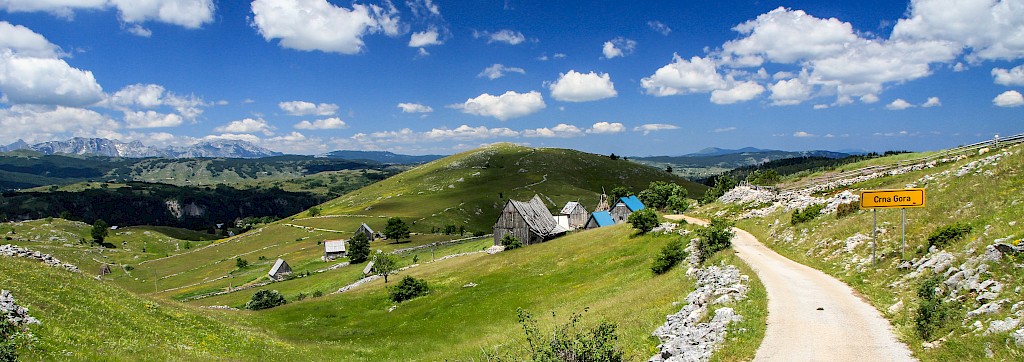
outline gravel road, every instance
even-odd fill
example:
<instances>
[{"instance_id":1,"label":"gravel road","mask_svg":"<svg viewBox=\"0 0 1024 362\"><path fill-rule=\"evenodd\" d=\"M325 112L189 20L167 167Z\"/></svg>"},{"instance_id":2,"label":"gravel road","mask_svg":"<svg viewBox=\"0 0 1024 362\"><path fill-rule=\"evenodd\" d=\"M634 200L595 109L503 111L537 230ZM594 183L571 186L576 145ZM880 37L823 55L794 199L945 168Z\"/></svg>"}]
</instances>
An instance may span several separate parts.
<instances>
[{"instance_id":1,"label":"gravel road","mask_svg":"<svg viewBox=\"0 0 1024 362\"><path fill-rule=\"evenodd\" d=\"M735 227L736 236L733 240L733 247L739 257L754 269L766 289L768 297L768 311L766 335L755 356L755 361L915 361L909 349L896 338L888 321L846 284L822 272L790 260L764 246L751 234ZM705 221L682 215L671 215L673 219L686 218L689 222L704 225Z\"/></svg>"}]
</instances>

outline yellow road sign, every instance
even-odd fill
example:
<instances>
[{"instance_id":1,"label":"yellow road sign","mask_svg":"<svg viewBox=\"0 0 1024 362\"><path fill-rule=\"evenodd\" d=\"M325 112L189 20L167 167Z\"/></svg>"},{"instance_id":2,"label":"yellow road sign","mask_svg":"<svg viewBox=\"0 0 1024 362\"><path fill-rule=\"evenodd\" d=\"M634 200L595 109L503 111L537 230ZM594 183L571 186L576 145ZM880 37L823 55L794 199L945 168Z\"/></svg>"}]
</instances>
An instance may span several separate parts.
<instances>
[{"instance_id":1,"label":"yellow road sign","mask_svg":"<svg viewBox=\"0 0 1024 362\"><path fill-rule=\"evenodd\" d=\"M925 188L913 188L911 189L873 190L865 190L861 192L860 199L860 205L862 209L881 208L906 208L925 207L926 199Z\"/></svg>"}]
</instances>

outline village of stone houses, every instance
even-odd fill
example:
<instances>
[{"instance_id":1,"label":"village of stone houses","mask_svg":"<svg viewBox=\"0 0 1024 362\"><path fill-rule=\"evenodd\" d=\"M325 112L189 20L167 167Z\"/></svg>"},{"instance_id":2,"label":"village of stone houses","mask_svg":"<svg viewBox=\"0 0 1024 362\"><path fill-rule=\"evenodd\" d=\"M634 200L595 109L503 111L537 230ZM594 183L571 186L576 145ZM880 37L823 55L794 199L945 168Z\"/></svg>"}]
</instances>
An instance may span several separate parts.
<instances>
[{"instance_id":1,"label":"village of stone houses","mask_svg":"<svg viewBox=\"0 0 1024 362\"><path fill-rule=\"evenodd\" d=\"M723 174L708 187L682 179L657 166L572 150L497 144L428 162L283 219L259 221L247 228L225 226L222 236L152 226L90 224L70 218L17 219L4 223L7 244L0 246L3 274L4 354L27 360L192 359L405 360L615 360L694 361L760 358L794 360L845 359L872 353L870 360L1019 359L1024 343L1024 301L1021 297L1021 196L1022 136L991 140L932 153L861 156L845 164L785 175L764 166L740 180ZM924 208L870 209L861 198L875 190L927 191Z\"/></svg>"}]
</instances>

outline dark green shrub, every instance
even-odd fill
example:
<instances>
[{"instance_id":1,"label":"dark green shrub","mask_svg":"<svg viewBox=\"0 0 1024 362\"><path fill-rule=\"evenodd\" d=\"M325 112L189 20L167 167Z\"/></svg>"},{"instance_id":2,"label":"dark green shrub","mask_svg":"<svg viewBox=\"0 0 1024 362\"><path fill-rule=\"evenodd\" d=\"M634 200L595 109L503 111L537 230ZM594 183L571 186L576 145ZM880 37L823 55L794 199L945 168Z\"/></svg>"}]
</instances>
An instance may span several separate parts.
<instances>
[{"instance_id":1,"label":"dark green shrub","mask_svg":"<svg viewBox=\"0 0 1024 362\"><path fill-rule=\"evenodd\" d=\"M522 242L517 238L511 234L506 234L500 242L502 246L504 246L506 250L510 250L519 248L523 246Z\"/></svg>"},{"instance_id":2,"label":"dark green shrub","mask_svg":"<svg viewBox=\"0 0 1024 362\"><path fill-rule=\"evenodd\" d=\"M317 290L313 292L312 295L313 298L317 298L323 296L323 292L319 290Z\"/></svg>"},{"instance_id":3,"label":"dark green shrub","mask_svg":"<svg viewBox=\"0 0 1024 362\"><path fill-rule=\"evenodd\" d=\"M240 269L247 267L249 264L250 263L246 260L239 257L237 258L236 259L236 267Z\"/></svg>"},{"instance_id":4,"label":"dark green shrub","mask_svg":"<svg viewBox=\"0 0 1024 362\"><path fill-rule=\"evenodd\" d=\"M251 310L259 310L271 308L288 303L286 300L277 290L260 290L254 294L250 301L246 303L245 308Z\"/></svg>"},{"instance_id":5,"label":"dark green shrub","mask_svg":"<svg viewBox=\"0 0 1024 362\"><path fill-rule=\"evenodd\" d=\"M803 209L799 209L794 212L792 216L791 223L792 225L796 225L813 219L818 216L825 205L823 204L817 204L815 205L811 205Z\"/></svg>"},{"instance_id":6,"label":"dark green shrub","mask_svg":"<svg viewBox=\"0 0 1024 362\"><path fill-rule=\"evenodd\" d=\"M296 296L295 300L297 301L301 301L307 298L308 295L303 292L301 292Z\"/></svg>"},{"instance_id":7,"label":"dark green shrub","mask_svg":"<svg viewBox=\"0 0 1024 362\"><path fill-rule=\"evenodd\" d=\"M928 278L920 285L916 295L921 298L915 317L915 326L920 336L926 341L930 341L936 336L942 332L952 315L952 308L950 303L943 301L937 290L942 284L942 279L937 275Z\"/></svg>"},{"instance_id":8,"label":"dark green shrub","mask_svg":"<svg viewBox=\"0 0 1024 362\"><path fill-rule=\"evenodd\" d=\"M626 220L637 230L639 234L644 234L650 231L658 225L658 217L654 210L650 208L644 208L644 209L631 213Z\"/></svg>"},{"instance_id":9,"label":"dark green shrub","mask_svg":"<svg viewBox=\"0 0 1024 362\"><path fill-rule=\"evenodd\" d=\"M697 230L697 243L696 247L698 251L699 261L703 262L716 252L726 249L731 247L731 241L735 234L732 231L732 223L724 219L713 218L710 224Z\"/></svg>"},{"instance_id":10,"label":"dark green shrub","mask_svg":"<svg viewBox=\"0 0 1024 362\"><path fill-rule=\"evenodd\" d=\"M415 278L407 275L396 285L388 288L388 292L391 300L396 303L411 299L429 293L429 287L424 280Z\"/></svg>"},{"instance_id":11,"label":"dark green shrub","mask_svg":"<svg viewBox=\"0 0 1024 362\"><path fill-rule=\"evenodd\" d=\"M858 202L851 202L849 203L845 203L837 205L836 214L838 220L844 217L852 214L859 210L860 207Z\"/></svg>"},{"instance_id":12,"label":"dark green shrub","mask_svg":"<svg viewBox=\"0 0 1024 362\"><path fill-rule=\"evenodd\" d=\"M685 260L686 256L685 246L680 238L674 238L664 247L663 247L651 266L652 271L656 274L662 274L670 270L681 261Z\"/></svg>"},{"instance_id":13,"label":"dark green shrub","mask_svg":"<svg viewBox=\"0 0 1024 362\"><path fill-rule=\"evenodd\" d=\"M575 313L566 324L556 326L552 332L541 332L536 321L529 312L522 309L517 309L518 319L526 334L530 356L529 360L536 361L582 361L605 362L618 362L623 360L623 353L615 345L617 341L616 324L607 321L603 321L588 330L579 326L583 314Z\"/></svg>"},{"instance_id":14,"label":"dark green shrub","mask_svg":"<svg viewBox=\"0 0 1024 362\"><path fill-rule=\"evenodd\" d=\"M933 231L928 237L929 246L934 246L943 247L954 241L958 240L970 233L973 228L970 224L959 222L957 222L952 224L941 227Z\"/></svg>"}]
</instances>

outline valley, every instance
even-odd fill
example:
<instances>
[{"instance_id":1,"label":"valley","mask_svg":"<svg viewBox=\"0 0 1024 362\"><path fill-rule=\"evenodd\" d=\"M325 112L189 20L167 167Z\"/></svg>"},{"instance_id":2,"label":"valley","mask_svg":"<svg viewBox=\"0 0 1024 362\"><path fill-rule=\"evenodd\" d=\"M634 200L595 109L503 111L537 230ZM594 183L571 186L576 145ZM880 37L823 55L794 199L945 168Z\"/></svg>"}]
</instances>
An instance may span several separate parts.
<instances>
[{"instance_id":1,"label":"valley","mask_svg":"<svg viewBox=\"0 0 1024 362\"><path fill-rule=\"evenodd\" d=\"M32 262L4 257L2 283L41 320L53 323L37 329L40 349L22 354L27 359L49 359L62 351L82 351L62 356L80 360L110 352L136 354L142 345L180 345L181 349L162 349L153 359L183 358L232 359L241 356L283 356L313 360L477 360L502 356L521 359L527 342L518 321L519 308L539 316L540 328L554 328L578 312L584 326L606 321L615 322L616 346L627 360L648 360L661 344L652 334L698 285L693 273L718 265L736 266L750 283L746 298L704 307L708 318L726 306L742 317L722 325L728 329L722 343L707 350L713 360L752 359L772 325L768 311L769 290L760 284L759 271L742 261L747 248L726 249L660 275L650 273L653 258L674 239L696 244L701 228L692 223L678 226L678 231L639 234L628 224L579 231L525 248L493 253L489 227L507 198L525 200L537 194L549 210L558 210L565 202L578 200L591 211L603 190L623 186L638 193L654 181L681 184L691 198L700 198L708 189L658 169L577 151L498 144L423 164L318 205L316 215L303 209L279 220L253 224L250 231L224 238L178 229L147 226L121 227L110 231L105 248L90 244L91 224L52 217L8 223L5 242L50 254L83 270L58 283L37 276L68 272ZM920 360L972 358L992 353L1005 359L1018 357L1021 350L985 347L1014 340L1015 327L991 332L1016 319L1018 301L999 292L1018 288L1014 253L995 258L989 243L1005 243L1021 232L1015 217L1024 213L1011 190L1019 190L1020 146L1009 144L980 156L977 149L919 155L899 154L857 161L829 171L784 176L777 188L735 187L715 202L693 207L686 213L707 218L729 218L783 256L821 270L848 284L893 325L894 335ZM391 217L406 220L411 232L407 239L370 241L370 249L393 255L400 275L428 281L428 295L399 303L388 301L389 283L362 274L366 264L321 260L324 240L351 239L360 224L382 232ZM929 188L928 208L910 213L906 262L894 248L891 216L883 216L879 266L872 267L865 227L870 228L870 213L863 211L836 218L837 203L850 202L850 189L899 188L909 186ZM932 272L968 271L977 284L949 284L949 313L974 316L963 326L951 319L936 322L942 341L921 337L915 326L916 286ZM96 318L119 318L120 332L90 332L94 327L65 319L44 289L108 295L86 303L75 297L56 297L60 303L78 303ZM955 244L928 248L927 235L948 222L947 214L979 226ZM245 305L258 290L277 290L289 303L262 311L245 311ZM287 260L293 275L277 282L266 275L277 258ZM815 204L829 205L805 223L790 223L791 214ZM210 348L203 341L246 340L227 349ZM136 312L110 306L104 297L140 307ZM187 322L170 325L150 319L170 316ZM102 349L87 345L97 340L118 341ZM900 165L872 174L861 172L880 165ZM179 332L190 336L175 343L166 338ZM980 193L942 192L965 188L987 190ZM106 264L111 272L91 279ZM81 333L93 335L89 340L69 337Z\"/></svg>"}]
</instances>

